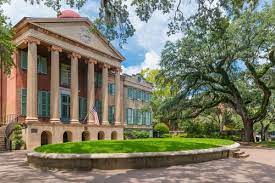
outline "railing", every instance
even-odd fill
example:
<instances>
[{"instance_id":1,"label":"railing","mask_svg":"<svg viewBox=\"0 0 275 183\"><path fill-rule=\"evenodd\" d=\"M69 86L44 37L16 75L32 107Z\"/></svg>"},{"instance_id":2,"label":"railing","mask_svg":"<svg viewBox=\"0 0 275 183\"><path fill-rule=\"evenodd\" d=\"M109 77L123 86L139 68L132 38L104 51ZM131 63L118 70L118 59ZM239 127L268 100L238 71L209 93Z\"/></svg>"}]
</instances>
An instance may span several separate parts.
<instances>
[{"instance_id":1,"label":"railing","mask_svg":"<svg viewBox=\"0 0 275 183\"><path fill-rule=\"evenodd\" d=\"M4 133L5 142L6 148L7 150L11 150L11 141L10 137L15 127L18 122L19 115L15 114L11 114L7 116L5 126L6 124L6 127Z\"/></svg>"}]
</instances>

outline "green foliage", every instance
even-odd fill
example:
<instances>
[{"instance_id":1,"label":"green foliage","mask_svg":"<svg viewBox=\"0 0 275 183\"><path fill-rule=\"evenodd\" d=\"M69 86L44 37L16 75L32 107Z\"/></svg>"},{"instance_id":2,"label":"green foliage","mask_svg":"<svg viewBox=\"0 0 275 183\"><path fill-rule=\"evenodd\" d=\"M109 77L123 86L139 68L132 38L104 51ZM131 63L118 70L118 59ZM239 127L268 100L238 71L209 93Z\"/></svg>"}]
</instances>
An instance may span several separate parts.
<instances>
[{"instance_id":1,"label":"green foliage","mask_svg":"<svg viewBox=\"0 0 275 183\"><path fill-rule=\"evenodd\" d=\"M3 15L3 12L0 8L0 68L7 74L9 74L13 65L13 61L11 56L15 48L12 42L12 38L13 34L11 29L11 25L7 23L7 17ZM1 5L1 4L6 2L8 1L0 1L0 7Z\"/></svg>"},{"instance_id":2,"label":"green foliage","mask_svg":"<svg viewBox=\"0 0 275 183\"><path fill-rule=\"evenodd\" d=\"M141 139L148 138L150 137L150 133L146 131L138 130L128 130L130 131L125 131L124 134L124 138L127 139Z\"/></svg>"},{"instance_id":3,"label":"green foliage","mask_svg":"<svg viewBox=\"0 0 275 183\"><path fill-rule=\"evenodd\" d=\"M169 133L169 127L164 123L157 123L154 127L154 131L156 131L160 133L162 135Z\"/></svg>"},{"instance_id":4,"label":"green foliage","mask_svg":"<svg viewBox=\"0 0 275 183\"><path fill-rule=\"evenodd\" d=\"M163 133L162 138L169 138L174 137L170 134L164 134Z\"/></svg>"},{"instance_id":5,"label":"green foliage","mask_svg":"<svg viewBox=\"0 0 275 183\"><path fill-rule=\"evenodd\" d=\"M204 122L192 120L187 120L182 122L184 123L180 124L182 125L182 129L188 134L192 134L205 135L217 132L219 132L219 126L216 124L212 122Z\"/></svg>"},{"instance_id":6,"label":"green foliage","mask_svg":"<svg viewBox=\"0 0 275 183\"><path fill-rule=\"evenodd\" d=\"M241 11L239 16L234 18L225 16L220 9L216 9L208 14L193 19L192 23L187 29L184 38L175 43L168 42L162 52L161 69L160 75L165 77L167 82L174 83L178 88L182 88L175 97L167 100L161 108L162 115L173 116L177 114L184 118L194 118L203 113L206 109L210 109L216 107L221 103L227 104L234 112L240 116L245 128L246 140L250 141L253 140L253 124L264 118L267 114L267 109L273 86L266 82L266 75L275 64L274 57L274 47L272 47L275 37L275 13L273 8L268 6L260 10L256 10L249 8L245 8Z\"/></svg>"},{"instance_id":7,"label":"green foliage","mask_svg":"<svg viewBox=\"0 0 275 183\"><path fill-rule=\"evenodd\" d=\"M15 126L13 133L12 141L14 148L14 149L19 150L22 146L24 143L23 139L22 138L22 128L19 124Z\"/></svg>"},{"instance_id":8,"label":"green foliage","mask_svg":"<svg viewBox=\"0 0 275 183\"><path fill-rule=\"evenodd\" d=\"M125 140L99 141L95 141L75 142L59 144L53 144L41 146L34 150L38 152L51 153L109 153L123 153L144 152L157 152L176 151L185 150L204 149L217 147L225 145L230 145L234 143L233 141L221 139L203 139L181 138L168 138L156 139L151 138L147 139Z\"/></svg>"}]
</instances>

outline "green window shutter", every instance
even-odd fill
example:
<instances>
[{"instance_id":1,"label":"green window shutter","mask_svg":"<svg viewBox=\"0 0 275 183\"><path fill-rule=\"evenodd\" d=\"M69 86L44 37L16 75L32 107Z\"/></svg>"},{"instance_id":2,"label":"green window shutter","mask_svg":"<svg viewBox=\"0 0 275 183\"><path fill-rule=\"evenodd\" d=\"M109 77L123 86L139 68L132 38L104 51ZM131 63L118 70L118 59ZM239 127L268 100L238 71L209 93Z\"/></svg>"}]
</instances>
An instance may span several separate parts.
<instances>
[{"instance_id":1,"label":"green window shutter","mask_svg":"<svg viewBox=\"0 0 275 183\"><path fill-rule=\"evenodd\" d=\"M38 91L38 116L41 117L50 117L50 92L44 91Z\"/></svg>"},{"instance_id":2,"label":"green window shutter","mask_svg":"<svg viewBox=\"0 0 275 183\"><path fill-rule=\"evenodd\" d=\"M26 108L27 94L27 89L23 88L25 89L21 89L21 114L22 116L26 116Z\"/></svg>"},{"instance_id":3,"label":"green window shutter","mask_svg":"<svg viewBox=\"0 0 275 183\"><path fill-rule=\"evenodd\" d=\"M47 92L47 117L50 117L50 92Z\"/></svg>"},{"instance_id":4,"label":"green window shutter","mask_svg":"<svg viewBox=\"0 0 275 183\"><path fill-rule=\"evenodd\" d=\"M27 64L28 60L27 56L27 52L23 51L20 52L20 56L21 68L23 69L27 69Z\"/></svg>"},{"instance_id":5,"label":"green window shutter","mask_svg":"<svg viewBox=\"0 0 275 183\"><path fill-rule=\"evenodd\" d=\"M38 116L41 117L42 117L42 104L43 106L42 101L42 91L38 91Z\"/></svg>"},{"instance_id":6,"label":"green window shutter","mask_svg":"<svg viewBox=\"0 0 275 183\"><path fill-rule=\"evenodd\" d=\"M132 99L132 88L130 87L128 87L128 92L127 92L128 94L128 98L131 99Z\"/></svg>"}]
</instances>

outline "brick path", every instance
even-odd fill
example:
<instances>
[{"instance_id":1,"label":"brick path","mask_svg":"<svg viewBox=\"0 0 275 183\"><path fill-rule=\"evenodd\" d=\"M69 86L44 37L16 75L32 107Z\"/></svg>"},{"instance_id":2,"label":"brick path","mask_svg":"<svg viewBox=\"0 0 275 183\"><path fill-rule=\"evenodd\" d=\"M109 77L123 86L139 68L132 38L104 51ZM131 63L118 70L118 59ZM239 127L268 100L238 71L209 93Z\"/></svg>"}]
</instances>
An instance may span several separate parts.
<instances>
[{"instance_id":1,"label":"brick path","mask_svg":"<svg viewBox=\"0 0 275 183\"><path fill-rule=\"evenodd\" d=\"M263 149L256 149L246 148L242 150L246 150L251 156L245 160L231 159L227 159L208 162L183 166L176 166L165 168L152 169L134 170L118 170L108 171L96 170L89 172L59 171L43 171L29 167L26 162L26 156L25 158L26 151L13 152L0 154L0 182L7 183L12 182L33 183L47 183L72 182L79 183L83 182L108 183L148 183L146 182L162 183L201 182L213 182L217 183L222 182L222 183L229 182L271 182L269 183L275 182L275 150Z\"/></svg>"}]
</instances>

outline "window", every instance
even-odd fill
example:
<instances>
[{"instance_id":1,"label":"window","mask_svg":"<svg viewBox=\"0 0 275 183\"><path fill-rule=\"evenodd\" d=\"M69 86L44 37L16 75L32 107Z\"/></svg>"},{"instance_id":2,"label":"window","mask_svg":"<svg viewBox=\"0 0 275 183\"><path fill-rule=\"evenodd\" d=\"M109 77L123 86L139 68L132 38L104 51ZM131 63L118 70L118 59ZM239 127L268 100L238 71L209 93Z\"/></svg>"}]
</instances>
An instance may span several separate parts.
<instances>
[{"instance_id":1,"label":"window","mask_svg":"<svg viewBox=\"0 0 275 183\"><path fill-rule=\"evenodd\" d=\"M95 103L95 109L98 115L99 120L101 120L102 114L102 102L98 100L96 100Z\"/></svg>"},{"instance_id":2,"label":"window","mask_svg":"<svg viewBox=\"0 0 275 183\"><path fill-rule=\"evenodd\" d=\"M26 116L26 108L27 94L27 89L23 88L25 89L21 89L21 114L22 116Z\"/></svg>"},{"instance_id":3,"label":"window","mask_svg":"<svg viewBox=\"0 0 275 183\"><path fill-rule=\"evenodd\" d=\"M38 91L38 116L41 117L50 117L50 92L46 91Z\"/></svg>"},{"instance_id":4,"label":"window","mask_svg":"<svg viewBox=\"0 0 275 183\"><path fill-rule=\"evenodd\" d=\"M70 86L71 80L70 66L65 64L61 64L61 85Z\"/></svg>"},{"instance_id":5,"label":"window","mask_svg":"<svg viewBox=\"0 0 275 183\"><path fill-rule=\"evenodd\" d=\"M129 87L128 86L128 90L127 94L128 92L128 97L129 99L133 99L133 88Z\"/></svg>"},{"instance_id":6,"label":"window","mask_svg":"<svg viewBox=\"0 0 275 183\"><path fill-rule=\"evenodd\" d=\"M38 66L37 70L38 68L38 73L48 74L47 73L47 58L43 57L38 55Z\"/></svg>"},{"instance_id":7,"label":"window","mask_svg":"<svg viewBox=\"0 0 275 183\"><path fill-rule=\"evenodd\" d=\"M28 63L27 58L27 52L25 51L21 51L20 54L20 58L21 68L23 69L27 69L27 61Z\"/></svg>"},{"instance_id":8,"label":"window","mask_svg":"<svg viewBox=\"0 0 275 183\"><path fill-rule=\"evenodd\" d=\"M115 106L109 106L108 113L108 119L109 123L113 124L115 119Z\"/></svg>"},{"instance_id":9,"label":"window","mask_svg":"<svg viewBox=\"0 0 275 183\"><path fill-rule=\"evenodd\" d=\"M128 108L126 112L127 125L128 124L133 124L133 109L129 108Z\"/></svg>"},{"instance_id":10,"label":"window","mask_svg":"<svg viewBox=\"0 0 275 183\"><path fill-rule=\"evenodd\" d=\"M87 114L87 99L83 97L79 97L79 119L80 121L84 120Z\"/></svg>"},{"instance_id":11,"label":"window","mask_svg":"<svg viewBox=\"0 0 275 183\"><path fill-rule=\"evenodd\" d=\"M108 86L108 90L110 95L115 95L115 84L113 83L109 83Z\"/></svg>"},{"instance_id":12,"label":"window","mask_svg":"<svg viewBox=\"0 0 275 183\"><path fill-rule=\"evenodd\" d=\"M136 90L136 99L141 101L142 99L142 91L140 90Z\"/></svg>"},{"instance_id":13,"label":"window","mask_svg":"<svg viewBox=\"0 0 275 183\"><path fill-rule=\"evenodd\" d=\"M152 123L152 113L150 112L146 112L146 125L151 125Z\"/></svg>"},{"instance_id":14,"label":"window","mask_svg":"<svg viewBox=\"0 0 275 183\"><path fill-rule=\"evenodd\" d=\"M102 85L102 74L98 72L95 72L95 86L96 88L100 88Z\"/></svg>"},{"instance_id":15,"label":"window","mask_svg":"<svg viewBox=\"0 0 275 183\"><path fill-rule=\"evenodd\" d=\"M146 116L147 112L145 111L143 111L142 114L142 125L146 125Z\"/></svg>"},{"instance_id":16,"label":"window","mask_svg":"<svg viewBox=\"0 0 275 183\"><path fill-rule=\"evenodd\" d=\"M142 111L139 109L137 109L137 123L138 125L142 125Z\"/></svg>"}]
</instances>

